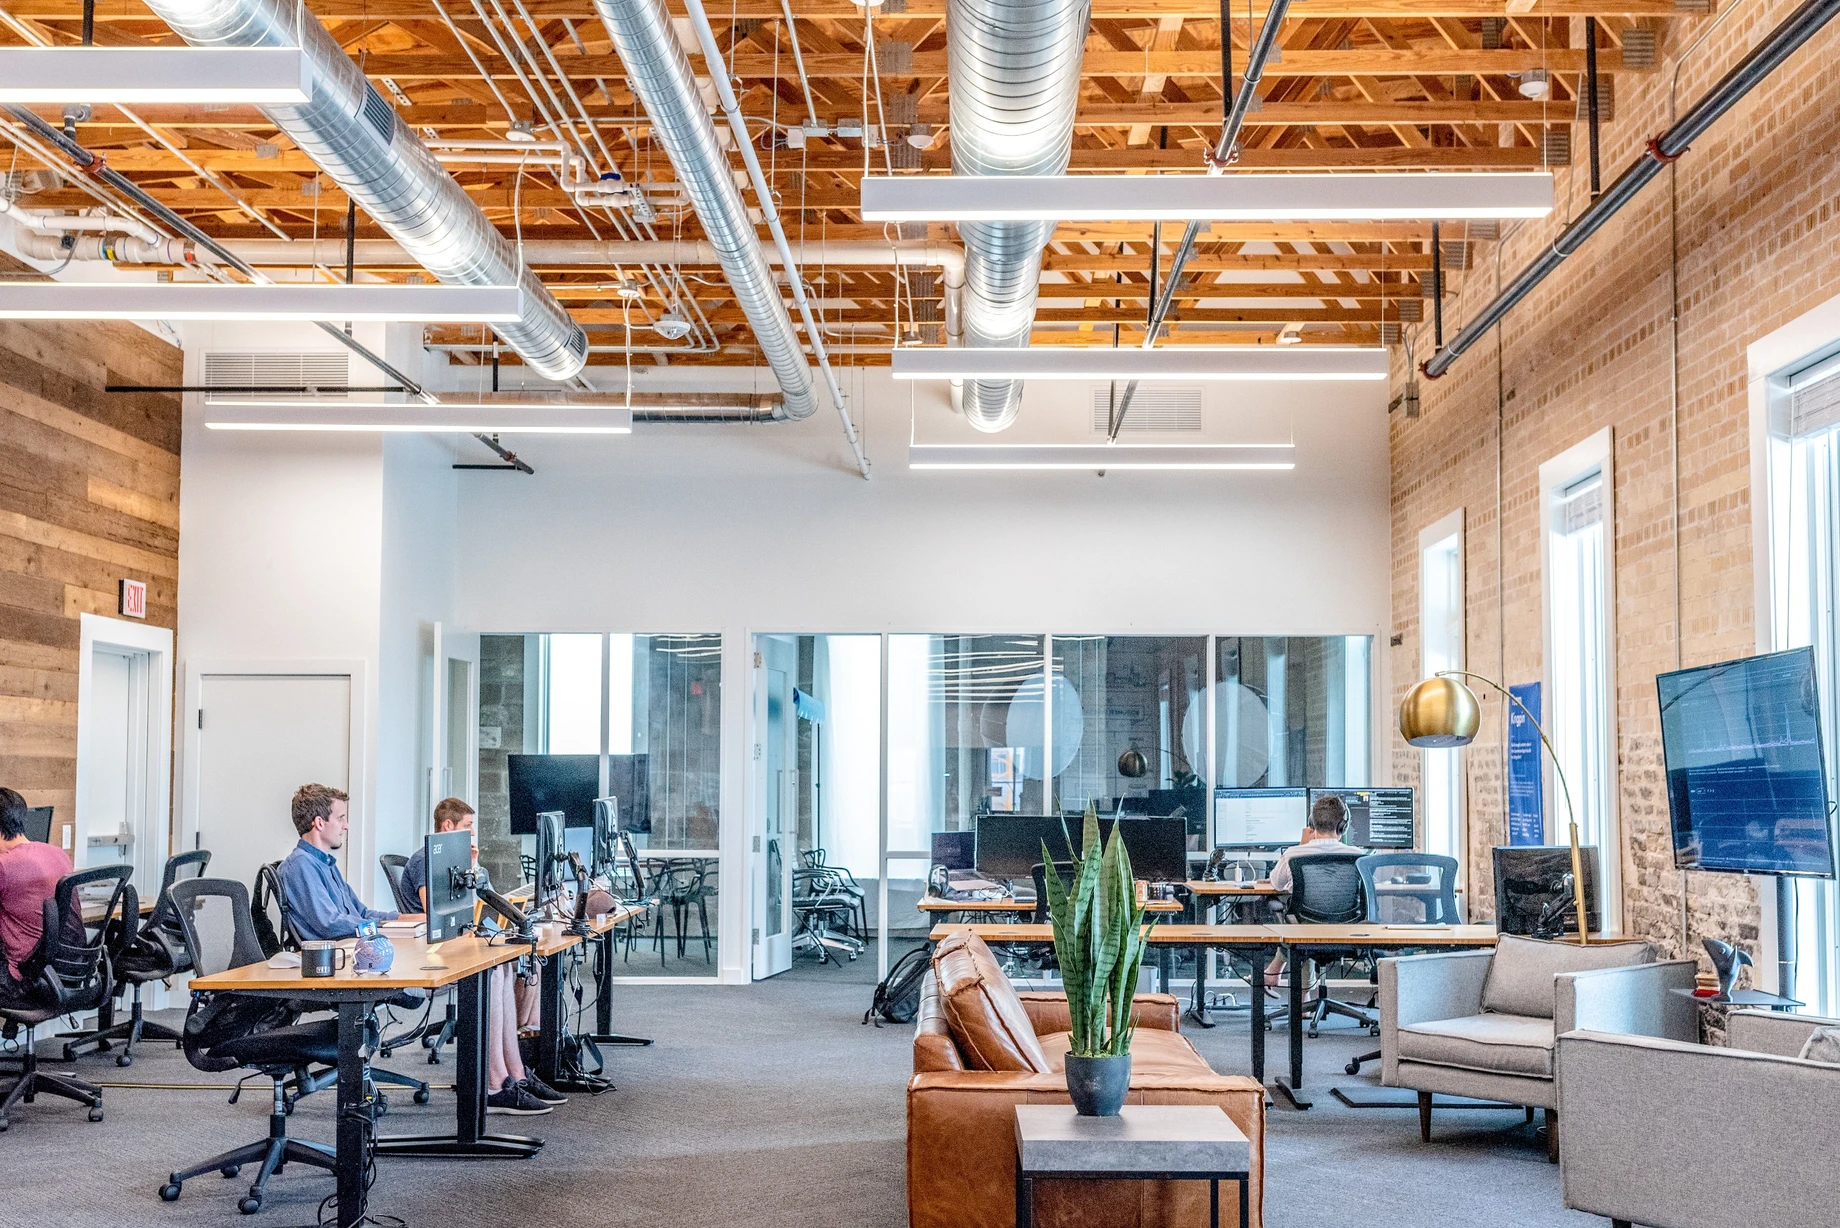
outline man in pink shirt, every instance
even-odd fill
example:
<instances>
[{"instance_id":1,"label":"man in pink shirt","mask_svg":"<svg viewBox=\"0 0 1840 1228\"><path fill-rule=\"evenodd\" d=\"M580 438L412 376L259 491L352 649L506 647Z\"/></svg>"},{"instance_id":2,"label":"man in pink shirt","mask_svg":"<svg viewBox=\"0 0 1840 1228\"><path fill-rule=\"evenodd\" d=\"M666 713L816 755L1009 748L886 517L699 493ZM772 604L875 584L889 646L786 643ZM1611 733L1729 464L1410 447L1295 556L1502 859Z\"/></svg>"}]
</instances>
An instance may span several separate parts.
<instances>
[{"instance_id":1,"label":"man in pink shirt","mask_svg":"<svg viewBox=\"0 0 1840 1228\"><path fill-rule=\"evenodd\" d=\"M28 1002L30 996L20 966L35 953L43 933L43 902L54 895L58 880L74 871L70 857L56 845L29 840L25 833L27 804L19 792L0 787L0 1004Z\"/></svg>"}]
</instances>

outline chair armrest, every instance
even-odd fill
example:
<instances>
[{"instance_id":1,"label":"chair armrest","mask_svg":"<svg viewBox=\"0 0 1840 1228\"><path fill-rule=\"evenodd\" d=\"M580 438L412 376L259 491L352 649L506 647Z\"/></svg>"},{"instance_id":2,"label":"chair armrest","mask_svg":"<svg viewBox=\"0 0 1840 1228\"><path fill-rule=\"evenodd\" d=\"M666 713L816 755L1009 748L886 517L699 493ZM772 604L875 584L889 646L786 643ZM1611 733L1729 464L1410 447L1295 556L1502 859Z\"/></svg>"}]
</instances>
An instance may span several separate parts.
<instances>
[{"instance_id":1,"label":"chair armrest","mask_svg":"<svg viewBox=\"0 0 1840 1228\"><path fill-rule=\"evenodd\" d=\"M1071 1031L1070 1011L1065 995L1061 993L1035 991L1018 993L1037 1036ZM1137 1027L1177 1032L1180 1008L1177 998L1166 994L1137 994L1134 999L1134 1022Z\"/></svg>"},{"instance_id":2,"label":"chair armrest","mask_svg":"<svg viewBox=\"0 0 1840 1228\"><path fill-rule=\"evenodd\" d=\"M1555 1035L1580 1030L1659 1037L1684 1042L1698 1041L1698 1011L1692 998L1671 992L1677 988L1691 990L1696 982L1697 963L1691 960L1678 960L1561 974L1555 977Z\"/></svg>"},{"instance_id":3,"label":"chair armrest","mask_svg":"<svg viewBox=\"0 0 1840 1228\"><path fill-rule=\"evenodd\" d=\"M1610 1218L1682 1228L1723 1228L1735 1224L1769 1224L1787 1228L1816 1228L1833 1222L1832 1197L1824 1182L1809 1177L1840 1170L1840 1133L1810 1125L1828 1120L1840 1092L1840 1068L1798 1060L1646 1037L1576 1031L1559 1037L1556 1073L1563 1189L1567 1207Z\"/></svg>"},{"instance_id":4,"label":"chair armrest","mask_svg":"<svg viewBox=\"0 0 1840 1228\"><path fill-rule=\"evenodd\" d=\"M1731 1048L1788 1057L1798 1057L1810 1034L1819 1027L1840 1027L1840 1019L1748 1009L1730 1012L1727 1025L1727 1040Z\"/></svg>"},{"instance_id":5,"label":"chair armrest","mask_svg":"<svg viewBox=\"0 0 1840 1228\"><path fill-rule=\"evenodd\" d=\"M1419 955L1378 960L1383 1028L1390 1022L1395 1027L1442 1019L1461 1018L1481 1013L1483 989L1493 957L1490 950Z\"/></svg>"}]
</instances>

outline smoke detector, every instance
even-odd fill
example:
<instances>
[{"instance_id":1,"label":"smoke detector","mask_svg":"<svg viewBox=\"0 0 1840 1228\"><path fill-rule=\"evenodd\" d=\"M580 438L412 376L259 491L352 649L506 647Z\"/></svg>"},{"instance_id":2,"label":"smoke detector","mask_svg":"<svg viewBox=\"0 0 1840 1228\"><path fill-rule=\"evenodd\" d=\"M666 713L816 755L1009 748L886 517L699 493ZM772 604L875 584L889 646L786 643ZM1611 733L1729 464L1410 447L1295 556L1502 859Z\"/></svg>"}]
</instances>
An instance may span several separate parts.
<instances>
[{"instance_id":1,"label":"smoke detector","mask_svg":"<svg viewBox=\"0 0 1840 1228\"><path fill-rule=\"evenodd\" d=\"M691 331L691 324L675 311L668 311L653 324L654 331L666 339L674 341L683 338Z\"/></svg>"},{"instance_id":2,"label":"smoke detector","mask_svg":"<svg viewBox=\"0 0 1840 1228\"><path fill-rule=\"evenodd\" d=\"M923 150L931 147L935 139L934 134L930 126L922 122L915 122L909 126L909 130L906 137L907 143L917 149Z\"/></svg>"},{"instance_id":3,"label":"smoke detector","mask_svg":"<svg viewBox=\"0 0 1840 1228\"><path fill-rule=\"evenodd\" d=\"M506 135L506 139L513 142L528 143L536 141L531 121L519 119L512 121Z\"/></svg>"},{"instance_id":4,"label":"smoke detector","mask_svg":"<svg viewBox=\"0 0 1840 1228\"><path fill-rule=\"evenodd\" d=\"M1544 70L1535 68L1522 74L1518 86L1519 93L1524 97L1533 100L1543 99L1547 97L1550 89L1548 73Z\"/></svg>"}]
</instances>

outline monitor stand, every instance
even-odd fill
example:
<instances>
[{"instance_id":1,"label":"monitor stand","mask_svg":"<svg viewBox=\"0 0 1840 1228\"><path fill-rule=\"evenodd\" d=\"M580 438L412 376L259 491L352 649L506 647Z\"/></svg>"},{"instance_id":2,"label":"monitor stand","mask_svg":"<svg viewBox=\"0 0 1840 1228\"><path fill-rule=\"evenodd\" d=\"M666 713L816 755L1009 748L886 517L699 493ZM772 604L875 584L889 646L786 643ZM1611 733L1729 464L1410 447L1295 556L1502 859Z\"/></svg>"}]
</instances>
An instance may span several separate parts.
<instances>
[{"instance_id":1,"label":"monitor stand","mask_svg":"<svg viewBox=\"0 0 1840 1228\"><path fill-rule=\"evenodd\" d=\"M1776 879L1776 891L1778 974L1777 995L1792 1000L1795 996L1795 882L1791 877L1778 875Z\"/></svg>"}]
</instances>

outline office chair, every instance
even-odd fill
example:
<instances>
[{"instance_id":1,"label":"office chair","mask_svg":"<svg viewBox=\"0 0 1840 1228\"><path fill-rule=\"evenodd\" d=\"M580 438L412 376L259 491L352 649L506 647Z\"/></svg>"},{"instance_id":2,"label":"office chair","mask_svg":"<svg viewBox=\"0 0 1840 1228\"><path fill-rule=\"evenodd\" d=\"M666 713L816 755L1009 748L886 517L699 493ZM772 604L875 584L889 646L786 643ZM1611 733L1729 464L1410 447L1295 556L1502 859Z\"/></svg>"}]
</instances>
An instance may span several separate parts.
<instances>
[{"instance_id":1,"label":"office chair","mask_svg":"<svg viewBox=\"0 0 1840 1228\"><path fill-rule=\"evenodd\" d=\"M1036 924L1051 924L1052 919L1045 887L1046 877L1046 863L1037 863L1031 868L1035 893L1035 908L1030 920ZM1063 884L1070 884L1078 868L1074 863L1055 863L1055 869Z\"/></svg>"},{"instance_id":2,"label":"office chair","mask_svg":"<svg viewBox=\"0 0 1840 1228\"><path fill-rule=\"evenodd\" d=\"M1286 913L1289 920L1309 924L1350 924L1364 920L1367 908L1362 877L1355 864L1366 854L1355 850L1328 852L1292 857L1288 863L1293 880ZM1371 954L1366 948L1352 947L1294 951L1290 976L1309 975L1320 966L1321 975L1305 982L1314 998L1305 1004L1310 1013L1308 1035L1317 1037L1321 1023L1329 1015L1338 1015L1365 1025L1377 1036L1379 1025L1376 1011L1332 999L1328 992L1327 966L1343 961L1363 961L1372 969ZM1267 1016L1268 1024L1288 1018L1288 1005Z\"/></svg>"},{"instance_id":3,"label":"office chair","mask_svg":"<svg viewBox=\"0 0 1840 1228\"><path fill-rule=\"evenodd\" d=\"M113 998L99 1011L97 1028L85 1033L67 1034L63 1052L64 1061L70 1061L85 1047L93 1045L98 1053L110 1051L117 1040L123 1042L115 1063L124 1068L132 1065L134 1045L145 1039L179 1042L179 1032L144 1018L143 988L152 981L162 981L190 970L170 898L171 887L182 878L201 877L212 855L207 850L191 850L169 857L164 867L161 890L154 909L144 922L136 915L122 917L118 931L121 941L110 949L109 956L118 991L123 985L131 989L130 1019L118 1022L113 1020Z\"/></svg>"},{"instance_id":4,"label":"office chair","mask_svg":"<svg viewBox=\"0 0 1840 1228\"><path fill-rule=\"evenodd\" d=\"M793 893L791 902L795 923L792 939L792 952L815 951L820 963L830 963L832 951L841 952L852 962L866 950L866 943L852 932L855 901L843 888L842 879L830 868L800 868L793 871Z\"/></svg>"},{"instance_id":5,"label":"office chair","mask_svg":"<svg viewBox=\"0 0 1840 1228\"><path fill-rule=\"evenodd\" d=\"M23 1028L25 1036L20 1050L18 1079L0 1101L0 1132L10 1127L10 1113L21 1101L32 1103L41 1092L86 1104L90 1122L103 1121L100 1087L39 1068L34 1048L36 1026L59 1016L100 1008L112 995L112 976L107 957L108 938L126 915L138 916L138 899L128 881L132 868L113 864L75 872L60 879L52 896L43 902L43 934L36 950L20 965L28 996L26 1001L0 1005L1 1034L10 1040ZM81 895L85 887L113 883L105 908L94 922L83 921Z\"/></svg>"},{"instance_id":6,"label":"office chair","mask_svg":"<svg viewBox=\"0 0 1840 1228\"><path fill-rule=\"evenodd\" d=\"M391 889L398 911L404 913L419 913L424 911L421 901L410 896L406 890L404 882L404 874L409 858L398 854L381 854L378 861Z\"/></svg>"},{"instance_id":7,"label":"office chair","mask_svg":"<svg viewBox=\"0 0 1840 1228\"><path fill-rule=\"evenodd\" d=\"M190 1168L172 1172L159 1194L164 1201L176 1201L186 1180L214 1170L233 1180L245 1164L261 1163L257 1178L237 1207L246 1215L259 1211L269 1179L291 1163L333 1171L337 1160L332 1148L288 1137L286 1124L291 1105L288 1088L314 1081L313 1065L338 1065L338 1021L334 1017L301 1024L296 1003L244 994L194 992L185 1025L183 1047L188 1061L198 1070L215 1073L248 1066L271 1079L273 1098L267 1138L219 1154ZM175 884L171 892L188 956L195 971L207 976L265 960L246 889L233 880L197 878Z\"/></svg>"},{"instance_id":8,"label":"office chair","mask_svg":"<svg viewBox=\"0 0 1840 1228\"><path fill-rule=\"evenodd\" d=\"M715 892L710 883L711 871L707 863L701 859L674 860L664 862L662 870L654 873L652 883L661 903L668 906L672 918L677 957L684 959L688 936L688 916L691 905L697 908L701 930L700 935L706 963L710 961L713 936L708 923L707 900ZM663 966L666 958L664 949L665 913L662 907L658 912L653 938ZM795 895L797 891L797 875L802 872L795 871Z\"/></svg>"},{"instance_id":9,"label":"office chair","mask_svg":"<svg viewBox=\"0 0 1840 1228\"><path fill-rule=\"evenodd\" d=\"M1428 853L1403 851L1366 854L1355 863L1364 887L1367 922L1389 925L1451 925L1463 923L1454 894L1459 868L1456 858ZM1344 1066L1346 1074L1357 1075L1363 1064L1380 1060L1383 1054L1378 1050L1357 1056ZM1414 953L1406 948L1395 953L1401 956Z\"/></svg>"},{"instance_id":10,"label":"office chair","mask_svg":"<svg viewBox=\"0 0 1840 1228\"><path fill-rule=\"evenodd\" d=\"M869 938L866 909L867 894L847 868L829 866L825 849L821 847L808 850L801 854L801 861L806 868L827 870L834 876L836 890L852 899L855 905L853 917L856 936L866 942Z\"/></svg>"},{"instance_id":11,"label":"office chair","mask_svg":"<svg viewBox=\"0 0 1840 1228\"><path fill-rule=\"evenodd\" d=\"M629 833L623 830L618 834L626 877L630 879L631 894L623 897L643 905L650 911L659 911L664 901L655 891L648 895L648 881ZM624 923L625 949L623 960L628 963L634 946L643 929L645 914L640 915Z\"/></svg>"}]
</instances>

